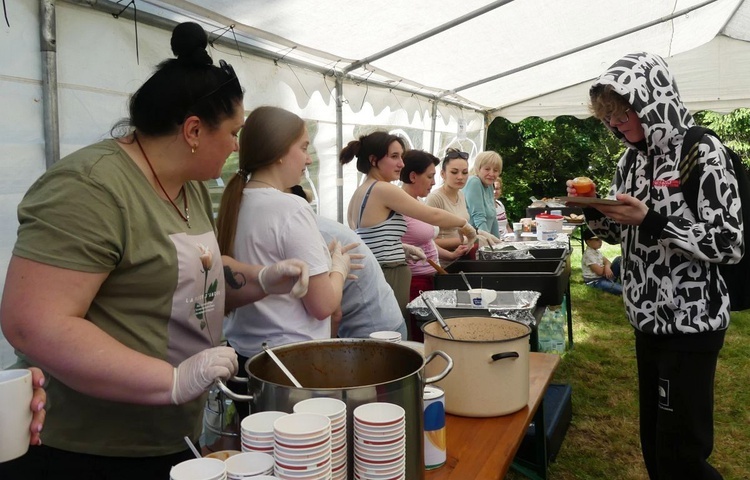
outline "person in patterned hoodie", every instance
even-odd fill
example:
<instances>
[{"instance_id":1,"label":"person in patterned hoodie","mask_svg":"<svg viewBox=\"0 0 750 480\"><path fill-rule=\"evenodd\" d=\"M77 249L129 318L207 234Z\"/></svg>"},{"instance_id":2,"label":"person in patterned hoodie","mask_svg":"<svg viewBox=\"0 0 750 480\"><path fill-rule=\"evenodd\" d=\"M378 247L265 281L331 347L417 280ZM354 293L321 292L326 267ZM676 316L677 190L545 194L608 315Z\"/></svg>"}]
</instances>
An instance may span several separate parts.
<instances>
[{"instance_id":1,"label":"person in patterned hoodie","mask_svg":"<svg viewBox=\"0 0 750 480\"><path fill-rule=\"evenodd\" d=\"M713 412L714 378L718 356L730 318L730 304L726 285L715 264L737 263L743 255L742 220L736 177L730 160L719 140L712 136L704 136L699 144L701 169L697 213L690 210L680 189L679 161L685 132L696 123L680 98L675 81L664 59L647 53L625 55L596 80L590 90L591 110L627 147L617 166L609 197L621 201L621 205L597 205L584 209L587 223L597 236L610 243L620 242L623 254L623 297L628 319L634 328L639 387L641 449L650 479L722 479L721 474L707 462L713 447ZM575 196L575 190L568 180L568 195Z\"/></svg>"}]
</instances>

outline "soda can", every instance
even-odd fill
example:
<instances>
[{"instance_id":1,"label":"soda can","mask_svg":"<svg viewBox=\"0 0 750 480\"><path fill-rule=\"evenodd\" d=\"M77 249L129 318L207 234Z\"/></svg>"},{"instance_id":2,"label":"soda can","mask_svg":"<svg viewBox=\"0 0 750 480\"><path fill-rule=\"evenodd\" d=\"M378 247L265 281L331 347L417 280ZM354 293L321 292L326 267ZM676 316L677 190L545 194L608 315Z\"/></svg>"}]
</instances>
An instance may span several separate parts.
<instances>
[{"instance_id":1,"label":"soda can","mask_svg":"<svg viewBox=\"0 0 750 480\"><path fill-rule=\"evenodd\" d=\"M444 392L441 388L432 385L424 387L424 448L425 468L429 470L438 468L445 464L446 460L446 439L445 416L445 396Z\"/></svg>"}]
</instances>

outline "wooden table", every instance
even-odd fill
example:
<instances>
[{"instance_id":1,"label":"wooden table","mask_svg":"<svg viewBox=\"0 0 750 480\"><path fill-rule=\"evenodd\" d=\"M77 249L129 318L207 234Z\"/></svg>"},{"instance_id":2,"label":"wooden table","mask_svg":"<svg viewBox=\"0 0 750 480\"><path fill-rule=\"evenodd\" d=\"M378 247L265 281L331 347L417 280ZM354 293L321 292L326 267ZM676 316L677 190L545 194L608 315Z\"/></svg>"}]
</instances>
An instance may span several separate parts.
<instances>
[{"instance_id":1,"label":"wooden table","mask_svg":"<svg viewBox=\"0 0 750 480\"><path fill-rule=\"evenodd\" d=\"M446 421L447 443L447 463L438 469L426 472L425 480L466 480L503 479L508 471L530 423L541 418L542 422L536 426L537 438L546 441L543 425L543 415L534 415L542 412L541 406L544 395L560 360L558 355L531 352L530 357L530 392L528 405L516 413L499 417L475 418L447 415ZM542 442L543 470L539 476L546 477L546 447Z\"/></svg>"}]
</instances>

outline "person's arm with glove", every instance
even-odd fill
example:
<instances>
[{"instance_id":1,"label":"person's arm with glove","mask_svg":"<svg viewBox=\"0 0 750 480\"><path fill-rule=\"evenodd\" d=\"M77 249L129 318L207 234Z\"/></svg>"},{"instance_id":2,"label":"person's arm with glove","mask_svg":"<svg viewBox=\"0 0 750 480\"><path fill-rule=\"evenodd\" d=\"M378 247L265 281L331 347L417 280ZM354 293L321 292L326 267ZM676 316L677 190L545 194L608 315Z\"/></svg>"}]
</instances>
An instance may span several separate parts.
<instances>
[{"instance_id":1,"label":"person's arm with glove","mask_svg":"<svg viewBox=\"0 0 750 480\"><path fill-rule=\"evenodd\" d=\"M480 246L490 245L494 245L502 242L499 238L488 232L480 230L477 231L478 238L480 242Z\"/></svg>"},{"instance_id":2,"label":"person's arm with glove","mask_svg":"<svg viewBox=\"0 0 750 480\"><path fill-rule=\"evenodd\" d=\"M416 246L405 243L401 243L405 253L406 259L413 262L417 262L421 260L425 261L427 258L423 250Z\"/></svg>"},{"instance_id":3,"label":"person's arm with glove","mask_svg":"<svg viewBox=\"0 0 750 480\"><path fill-rule=\"evenodd\" d=\"M117 402L146 405L169 405L175 400L195 398L218 377L235 372L237 364L234 350L221 347L200 352L184 361L176 368L165 360L148 355L127 346L84 317L108 274L76 271L44 264L13 255L9 266L0 313L3 334L14 347L23 352L30 363L44 370L49 376L84 395Z\"/></svg>"},{"instance_id":4,"label":"person's arm with glove","mask_svg":"<svg viewBox=\"0 0 750 480\"><path fill-rule=\"evenodd\" d=\"M261 299L270 294L285 294L289 293L296 298L300 298L306 295L309 283L309 268L306 262L296 259L287 259L268 266L251 265L243 263L224 255L222 258L226 288L225 310L230 311L236 308Z\"/></svg>"},{"instance_id":5,"label":"person's arm with glove","mask_svg":"<svg viewBox=\"0 0 750 480\"><path fill-rule=\"evenodd\" d=\"M352 262L352 260L363 258L361 254L348 253L353 249L357 247L360 243L353 243L342 247L338 241L334 240L328 246L331 257L331 266L329 270L314 276L310 277L308 294L302 298L306 310L311 315L319 320L324 320L331 316L341 305L344 284L348 278L357 279L351 271L364 268L361 264Z\"/></svg>"},{"instance_id":6,"label":"person's arm with glove","mask_svg":"<svg viewBox=\"0 0 750 480\"><path fill-rule=\"evenodd\" d=\"M174 369L171 393L171 402L177 405L182 404L199 397L203 393L212 385L216 379L221 378L225 380L235 375L238 370L238 362L237 355L233 349L229 347L219 346L202 351L190 357L182 362Z\"/></svg>"},{"instance_id":7,"label":"person's arm with glove","mask_svg":"<svg viewBox=\"0 0 750 480\"><path fill-rule=\"evenodd\" d=\"M462 239L462 244L467 245L473 245L477 238L477 230L467 222L459 229L459 234Z\"/></svg>"}]
</instances>

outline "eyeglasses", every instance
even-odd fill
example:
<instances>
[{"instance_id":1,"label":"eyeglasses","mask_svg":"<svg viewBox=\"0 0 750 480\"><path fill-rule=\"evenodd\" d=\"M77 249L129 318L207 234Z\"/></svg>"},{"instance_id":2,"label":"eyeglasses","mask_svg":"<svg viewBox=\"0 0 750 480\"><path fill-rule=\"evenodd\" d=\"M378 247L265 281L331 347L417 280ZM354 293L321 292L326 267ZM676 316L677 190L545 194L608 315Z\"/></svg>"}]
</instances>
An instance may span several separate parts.
<instances>
[{"instance_id":1,"label":"eyeglasses","mask_svg":"<svg viewBox=\"0 0 750 480\"><path fill-rule=\"evenodd\" d=\"M460 158L467 160L468 160L469 156L468 152L458 151L453 150L446 153L445 157L445 161L453 159Z\"/></svg>"},{"instance_id":2,"label":"eyeglasses","mask_svg":"<svg viewBox=\"0 0 750 480\"><path fill-rule=\"evenodd\" d=\"M629 117L630 107L623 112L623 113L618 116L614 117L615 124L618 125L625 123L629 121ZM608 115L603 118L604 122L610 125L613 118L612 115Z\"/></svg>"},{"instance_id":3,"label":"eyeglasses","mask_svg":"<svg viewBox=\"0 0 750 480\"><path fill-rule=\"evenodd\" d=\"M217 87L206 94L197 99L194 103L198 104L197 103L211 96L231 83L233 89L240 93L242 92L242 88L240 84L237 76L232 66L223 60L219 60L219 67L228 78L227 80L222 83Z\"/></svg>"}]
</instances>

